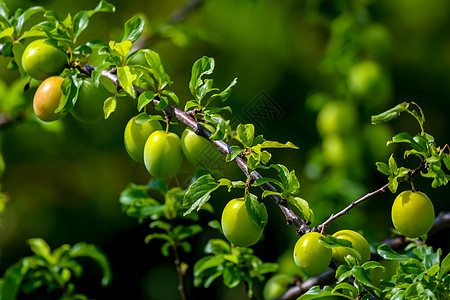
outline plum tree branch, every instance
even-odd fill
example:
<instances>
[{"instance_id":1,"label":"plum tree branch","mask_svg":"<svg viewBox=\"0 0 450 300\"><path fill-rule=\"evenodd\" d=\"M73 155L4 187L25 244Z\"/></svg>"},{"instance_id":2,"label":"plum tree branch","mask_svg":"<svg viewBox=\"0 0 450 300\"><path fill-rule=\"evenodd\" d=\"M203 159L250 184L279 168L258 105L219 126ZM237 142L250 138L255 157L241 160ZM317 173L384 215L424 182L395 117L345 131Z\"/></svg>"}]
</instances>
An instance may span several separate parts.
<instances>
[{"instance_id":1,"label":"plum tree branch","mask_svg":"<svg viewBox=\"0 0 450 300\"><path fill-rule=\"evenodd\" d=\"M381 193L385 192L388 188L388 184L385 184L385 185L378 189L365 195L359 199L353 202L345 208L339 212L330 216L327 220L317 227L317 230L320 231L324 230L329 223L342 216L348 214L349 211L356 206L369 199Z\"/></svg>"},{"instance_id":2,"label":"plum tree branch","mask_svg":"<svg viewBox=\"0 0 450 300\"><path fill-rule=\"evenodd\" d=\"M223 155L232 154L231 146L223 140L211 140L210 137L213 133L203 126L198 123L193 116L194 114L190 111L185 112L169 104L164 110L165 114L170 117L174 117L189 127L193 129L195 133L209 140ZM298 235L302 235L312 230L307 224L306 221L297 216L288 203L282 200L281 196L275 195L270 195L271 199L277 204L284 215L288 224L296 226ZM253 181L263 176L256 171L254 171L249 175L245 157L242 155L238 155L234 161L247 177L250 175L250 177ZM104 69L101 76L105 76L112 80L118 90L122 89L117 75ZM80 71L90 76L95 67L86 64L82 64L77 66ZM272 191L276 191L275 187L269 183L266 183L260 186L263 189ZM146 91L140 87L134 86L138 96ZM159 102L159 99L154 99L151 103L156 106Z\"/></svg>"},{"instance_id":3,"label":"plum tree branch","mask_svg":"<svg viewBox=\"0 0 450 300\"><path fill-rule=\"evenodd\" d=\"M305 293L311 288L316 285L324 286L325 285L330 284L336 281L335 276L335 270L329 269L322 273L317 276L313 277L302 283L296 286L289 288L287 292L275 299L278 300L292 300L296 299ZM445 213L440 213L435 219L434 224L428 234L429 235L437 234L437 233L450 227L450 211ZM399 236L394 238L385 240L380 243L388 245L393 249L405 247L408 244L412 242L404 236Z\"/></svg>"}]
</instances>

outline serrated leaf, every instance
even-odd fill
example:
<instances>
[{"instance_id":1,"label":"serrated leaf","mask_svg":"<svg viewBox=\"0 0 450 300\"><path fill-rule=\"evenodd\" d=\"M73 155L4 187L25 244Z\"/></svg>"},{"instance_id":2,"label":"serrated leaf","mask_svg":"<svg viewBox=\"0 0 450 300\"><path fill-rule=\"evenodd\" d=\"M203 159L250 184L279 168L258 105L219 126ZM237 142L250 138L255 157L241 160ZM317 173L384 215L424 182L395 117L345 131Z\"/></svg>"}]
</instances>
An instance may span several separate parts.
<instances>
[{"instance_id":1,"label":"serrated leaf","mask_svg":"<svg viewBox=\"0 0 450 300\"><path fill-rule=\"evenodd\" d=\"M262 230L263 230L268 220L268 216L266 208L264 204L259 202L257 196L254 195L250 193L248 193L245 198L245 205L247 212L254 223Z\"/></svg>"},{"instance_id":2,"label":"serrated leaf","mask_svg":"<svg viewBox=\"0 0 450 300\"><path fill-rule=\"evenodd\" d=\"M188 216L192 211L196 210L198 211L209 199L211 193L217 189L220 185L216 183L214 179L209 173L198 178L194 183L190 185L185 194L183 200L183 205L190 208L183 214Z\"/></svg>"},{"instance_id":3,"label":"serrated leaf","mask_svg":"<svg viewBox=\"0 0 450 300\"><path fill-rule=\"evenodd\" d=\"M409 104L410 103L404 102L380 114L371 117L371 120L372 124L377 124L385 122L392 120L396 118L403 112L407 111Z\"/></svg>"},{"instance_id":4,"label":"serrated leaf","mask_svg":"<svg viewBox=\"0 0 450 300\"><path fill-rule=\"evenodd\" d=\"M108 97L104 102L103 108L104 114L105 119L108 119L111 114L112 113L116 110L117 106L117 100L116 96L110 96L112 97Z\"/></svg>"},{"instance_id":5,"label":"serrated leaf","mask_svg":"<svg viewBox=\"0 0 450 300\"><path fill-rule=\"evenodd\" d=\"M134 16L125 23L124 28L124 34L122 40L123 41L130 40L128 41L134 42L139 38L143 31L145 27L145 21L138 16Z\"/></svg>"}]
</instances>

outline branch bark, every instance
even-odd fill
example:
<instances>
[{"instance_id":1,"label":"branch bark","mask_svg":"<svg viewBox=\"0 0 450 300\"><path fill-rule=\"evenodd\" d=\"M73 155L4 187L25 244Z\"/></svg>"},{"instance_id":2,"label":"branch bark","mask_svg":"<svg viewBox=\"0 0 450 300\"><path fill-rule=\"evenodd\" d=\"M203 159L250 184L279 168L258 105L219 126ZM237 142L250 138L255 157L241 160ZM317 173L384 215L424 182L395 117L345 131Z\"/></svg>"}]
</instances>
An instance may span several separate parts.
<instances>
[{"instance_id":1,"label":"branch bark","mask_svg":"<svg viewBox=\"0 0 450 300\"><path fill-rule=\"evenodd\" d=\"M167 116L176 118L181 122L193 129L195 133L206 138L224 155L231 154L231 146L222 140L217 141L209 139L213 133L203 126L199 126L199 124L193 117L194 114L191 110L186 112L175 107L169 104L164 110L164 112ZM271 199L277 204L284 215L288 224L296 226L298 235L302 235L312 230L307 224L306 221L297 216L290 206L286 201L283 201L281 197L277 195L270 195ZM245 175L246 177L250 176L253 181L263 176L256 171L254 171L249 175L245 157L240 155L235 158L235 162ZM117 75L114 74L106 70L102 72L102 76L105 76L112 80L116 86L118 90L122 89L119 81ZM95 67L85 64L78 65L80 71L90 76ZM275 187L269 183L266 183L260 187L265 190L276 191ZM138 96L146 91L140 87L134 86ZM152 105L157 105L159 102L158 98L152 101Z\"/></svg>"}]
</instances>

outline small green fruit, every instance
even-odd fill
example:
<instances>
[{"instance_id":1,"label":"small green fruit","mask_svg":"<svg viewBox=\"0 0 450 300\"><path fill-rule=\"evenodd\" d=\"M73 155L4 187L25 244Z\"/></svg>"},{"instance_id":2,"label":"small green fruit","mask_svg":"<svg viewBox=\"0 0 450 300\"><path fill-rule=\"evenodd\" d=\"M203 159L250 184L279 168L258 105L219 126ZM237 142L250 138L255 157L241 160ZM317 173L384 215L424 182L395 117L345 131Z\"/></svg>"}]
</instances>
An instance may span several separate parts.
<instances>
[{"instance_id":1,"label":"small green fruit","mask_svg":"<svg viewBox=\"0 0 450 300\"><path fill-rule=\"evenodd\" d=\"M30 43L25 49L22 56L22 64L24 71L34 79L43 80L51 76L58 75L62 72L67 64L67 56L61 49L57 48L47 40L43 39L39 39Z\"/></svg>"},{"instance_id":2,"label":"small green fruit","mask_svg":"<svg viewBox=\"0 0 450 300\"><path fill-rule=\"evenodd\" d=\"M321 245L319 241L321 234L316 232L311 232L303 235L296 243L294 249L294 260L298 267L304 270L308 275L314 276L319 274L327 270L332 258L332 250Z\"/></svg>"},{"instance_id":3,"label":"small green fruit","mask_svg":"<svg viewBox=\"0 0 450 300\"><path fill-rule=\"evenodd\" d=\"M225 236L230 242L239 247L248 247L258 242L261 237L263 230L251 218L246 209L244 198L230 200L223 210L221 220L222 228Z\"/></svg>"},{"instance_id":4,"label":"small green fruit","mask_svg":"<svg viewBox=\"0 0 450 300\"><path fill-rule=\"evenodd\" d=\"M124 134L124 142L126 150L130 157L137 162L144 163L144 150L145 144L149 136L154 132L158 130L162 130L162 127L159 121L153 119L145 122L136 122L136 116L129 120L126 126Z\"/></svg>"},{"instance_id":5,"label":"small green fruit","mask_svg":"<svg viewBox=\"0 0 450 300\"><path fill-rule=\"evenodd\" d=\"M96 87L94 83L90 77L83 78L81 87L80 87L77 100L71 112L72 116L78 120L82 122L92 122L96 121L100 119L104 116L103 110L103 106L104 102L107 98L107 94L105 90L102 86Z\"/></svg>"},{"instance_id":6,"label":"small green fruit","mask_svg":"<svg viewBox=\"0 0 450 300\"><path fill-rule=\"evenodd\" d=\"M157 178L166 179L175 176L180 169L183 159L183 154L182 154L180 138L174 133L167 133L161 130L157 130L152 133L147 140L144 147L144 163L150 174Z\"/></svg>"},{"instance_id":7,"label":"small green fruit","mask_svg":"<svg viewBox=\"0 0 450 300\"><path fill-rule=\"evenodd\" d=\"M350 241L352 244L352 248L356 250L360 254L361 258L360 264L362 264L370 259L370 247L367 241L362 235L357 232L350 230L342 230L333 234L333 237L340 239L344 239ZM339 264L346 264L345 257L348 255L352 255L350 251L344 247L337 247L332 249L332 255L334 260Z\"/></svg>"},{"instance_id":8,"label":"small green fruit","mask_svg":"<svg viewBox=\"0 0 450 300\"><path fill-rule=\"evenodd\" d=\"M408 191L404 191L397 196L392 206L391 216L393 224L397 231L409 238L416 238L425 234L430 230L434 223L435 213L433 205L427 195L421 192Z\"/></svg>"},{"instance_id":9,"label":"small green fruit","mask_svg":"<svg viewBox=\"0 0 450 300\"><path fill-rule=\"evenodd\" d=\"M295 279L291 276L284 274L276 274L271 277L268 280L264 286L263 291L263 296L264 300L269 300L274 299L283 294L288 290L289 286L290 286L294 283Z\"/></svg>"}]
</instances>

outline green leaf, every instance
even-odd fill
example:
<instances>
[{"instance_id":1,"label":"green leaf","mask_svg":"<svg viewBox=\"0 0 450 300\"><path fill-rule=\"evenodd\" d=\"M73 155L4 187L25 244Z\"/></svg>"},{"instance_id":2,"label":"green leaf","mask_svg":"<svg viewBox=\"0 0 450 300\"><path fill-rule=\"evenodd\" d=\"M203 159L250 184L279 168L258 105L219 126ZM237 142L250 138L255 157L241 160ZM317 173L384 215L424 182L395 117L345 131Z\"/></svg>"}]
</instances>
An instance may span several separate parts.
<instances>
[{"instance_id":1,"label":"green leaf","mask_svg":"<svg viewBox=\"0 0 450 300\"><path fill-rule=\"evenodd\" d=\"M400 115L400 113L407 111L408 107L409 107L409 103L405 102L402 103L380 114L371 117L371 120L372 124L377 124L385 122L392 120L396 118Z\"/></svg>"},{"instance_id":2,"label":"green leaf","mask_svg":"<svg viewBox=\"0 0 450 300\"><path fill-rule=\"evenodd\" d=\"M202 100L202 94L198 92L202 88L203 84L202 76L212 74L214 69L215 65L214 59L204 56L195 62L192 68L191 77L189 84L189 87L192 95L198 100Z\"/></svg>"},{"instance_id":3,"label":"green leaf","mask_svg":"<svg viewBox=\"0 0 450 300\"><path fill-rule=\"evenodd\" d=\"M10 28L4 29L4 30L0 32L0 39L7 37L11 40L15 39L14 38L14 28L12 27L8 27Z\"/></svg>"},{"instance_id":4,"label":"green leaf","mask_svg":"<svg viewBox=\"0 0 450 300\"><path fill-rule=\"evenodd\" d=\"M259 202L257 196L254 195L250 193L248 193L245 198L245 206L248 213L253 222L262 230L265 226L266 225L268 220L268 216L266 208L264 204Z\"/></svg>"},{"instance_id":5,"label":"green leaf","mask_svg":"<svg viewBox=\"0 0 450 300\"><path fill-rule=\"evenodd\" d=\"M117 99L115 95L106 99L103 106L104 115L105 119L109 118L110 115L116 110L117 106Z\"/></svg>"},{"instance_id":6,"label":"green leaf","mask_svg":"<svg viewBox=\"0 0 450 300\"><path fill-rule=\"evenodd\" d=\"M351 272L352 274L358 282L362 283L365 286L367 286L371 288L376 288L371 282L365 269L360 266L356 266L352 268Z\"/></svg>"},{"instance_id":7,"label":"green leaf","mask_svg":"<svg viewBox=\"0 0 450 300\"><path fill-rule=\"evenodd\" d=\"M72 73L66 69L65 73L68 75L64 79L61 85L61 88L63 95L60 100L59 107L55 111L55 113L65 113L71 110L76 102L78 95L79 88L81 84L81 79L77 78L77 73Z\"/></svg>"},{"instance_id":8,"label":"green leaf","mask_svg":"<svg viewBox=\"0 0 450 300\"><path fill-rule=\"evenodd\" d=\"M394 136L391 141L388 142L388 145L392 143L408 143L416 150L425 154L427 149L422 145L417 142L416 141L409 133L403 132L404 133L400 133Z\"/></svg>"},{"instance_id":9,"label":"green leaf","mask_svg":"<svg viewBox=\"0 0 450 300\"><path fill-rule=\"evenodd\" d=\"M15 28L16 34L20 34L23 28L24 23L32 16L37 13L45 11L43 7L37 6L26 9L22 12L19 16L15 18L16 23Z\"/></svg>"},{"instance_id":10,"label":"green leaf","mask_svg":"<svg viewBox=\"0 0 450 300\"><path fill-rule=\"evenodd\" d=\"M239 270L236 266L232 265L230 266L226 266L223 271L223 279L224 285L228 287L229 288L233 288L237 286L238 286L241 281L241 278Z\"/></svg>"},{"instance_id":11,"label":"green leaf","mask_svg":"<svg viewBox=\"0 0 450 300\"><path fill-rule=\"evenodd\" d=\"M400 261L407 258L409 257L406 255L396 253L391 247L385 244L381 244L377 249L377 253L383 258L390 260L396 260Z\"/></svg>"},{"instance_id":12,"label":"green leaf","mask_svg":"<svg viewBox=\"0 0 450 300\"><path fill-rule=\"evenodd\" d=\"M158 81L159 85L158 90L162 90L166 85L171 83L169 75L165 72L162 62L158 53L154 51L147 49L141 51L143 52L147 62L151 68L151 71L157 81Z\"/></svg>"},{"instance_id":13,"label":"green leaf","mask_svg":"<svg viewBox=\"0 0 450 300\"><path fill-rule=\"evenodd\" d=\"M145 27L145 21L138 16L134 16L125 23L124 28L124 34L122 40L123 41L130 40L128 41L134 42L139 38L143 31Z\"/></svg>"},{"instance_id":14,"label":"green leaf","mask_svg":"<svg viewBox=\"0 0 450 300\"><path fill-rule=\"evenodd\" d=\"M136 90L134 89L133 82L136 80L137 76L136 74L132 74L130 69L128 65L123 67L118 67L117 69L117 73L119 80L120 83L123 88L131 97L135 98L136 96Z\"/></svg>"},{"instance_id":15,"label":"green leaf","mask_svg":"<svg viewBox=\"0 0 450 300\"><path fill-rule=\"evenodd\" d=\"M309 206L309 203L305 200L299 197L288 197L287 199L289 203L299 210L306 222L307 221L312 222L313 220L313 213Z\"/></svg>"},{"instance_id":16,"label":"green leaf","mask_svg":"<svg viewBox=\"0 0 450 300\"><path fill-rule=\"evenodd\" d=\"M442 259L439 275L439 279L440 279L446 274L449 272L450 272L450 254L449 252L443 260Z\"/></svg>"},{"instance_id":17,"label":"green leaf","mask_svg":"<svg viewBox=\"0 0 450 300\"><path fill-rule=\"evenodd\" d=\"M138 99L137 110L140 111L148 104L152 101L153 101L156 95L156 93L152 91L147 91L141 94L140 95Z\"/></svg>"},{"instance_id":18,"label":"green leaf","mask_svg":"<svg viewBox=\"0 0 450 300\"><path fill-rule=\"evenodd\" d=\"M179 99L178 97L173 91L169 90L162 90L161 93L163 95L165 95L169 97L178 105L179 103Z\"/></svg>"},{"instance_id":19,"label":"green leaf","mask_svg":"<svg viewBox=\"0 0 450 300\"><path fill-rule=\"evenodd\" d=\"M34 239L30 239L27 241L30 246L31 250L32 251L37 255L41 256L43 258L51 264L56 263L53 258L51 254L51 249L49 245L48 245L46 241L40 238L32 238Z\"/></svg>"},{"instance_id":20,"label":"green leaf","mask_svg":"<svg viewBox=\"0 0 450 300\"><path fill-rule=\"evenodd\" d=\"M73 25L74 41L76 41L76 40L79 36L87 27L89 23L89 15L87 11L79 11L74 17L73 21Z\"/></svg>"},{"instance_id":21,"label":"green leaf","mask_svg":"<svg viewBox=\"0 0 450 300\"><path fill-rule=\"evenodd\" d=\"M88 257L92 259L99 264L102 270L103 276L101 281L103 286L106 286L110 284L112 280L112 273L110 265L108 260L104 253L96 246L82 242L75 244L71 249L69 254L73 257Z\"/></svg>"},{"instance_id":22,"label":"green leaf","mask_svg":"<svg viewBox=\"0 0 450 300\"><path fill-rule=\"evenodd\" d=\"M232 87L236 85L237 83L237 78L235 78L230 84L228 87L218 94L213 95L208 102L208 103L212 101L214 99L218 97L221 99L222 103L223 103L230 97L232 89Z\"/></svg>"},{"instance_id":23,"label":"green leaf","mask_svg":"<svg viewBox=\"0 0 450 300\"><path fill-rule=\"evenodd\" d=\"M292 143L290 142L288 142L284 144L280 143L276 141L265 141L261 144L261 148L283 148L298 149L298 147Z\"/></svg>"},{"instance_id":24,"label":"green leaf","mask_svg":"<svg viewBox=\"0 0 450 300\"><path fill-rule=\"evenodd\" d=\"M101 0L100 2L95 9L90 11L89 14L89 16L91 16L95 13L100 12L105 12L114 13L115 11L115 6L104 0Z\"/></svg>"},{"instance_id":25,"label":"green leaf","mask_svg":"<svg viewBox=\"0 0 450 300\"><path fill-rule=\"evenodd\" d=\"M376 164L377 168L378 171L385 175L391 175L391 172L389 166L385 163L381 162L377 162Z\"/></svg>"},{"instance_id":26,"label":"green leaf","mask_svg":"<svg viewBox=\"0 0 450 300\"><path fill-rule=\"evenodd\" d=\"M198 178L194 183L190 185L185 194L183 200L183 206L187 206L190 208L183 215L188 215L194 210L199 210L209 199L211 193L217 189L220 185L216 183L214 179L209 173Z\"/></svg>"},{"instance_id":27,"label":"green leaf","mask_svg":"<svg viewBox=\"0 0 450 300\"><path fill-rule=\"evenodd\" d=\"M229 243L224 240L220 239L210 239L206 245L204 251L205 253L218 255L219 254L227 254L231 253L231 247Z\"/></svg>"},{"instance_id":28,"label":"green leaf","mask_svg":"<svg viewBox=\"0 0 450 300\"><path fill-rule=\"evenodd\" d=\"M12 300L16 299L22 283L30 267L29 259L25 258L19 262L14 264L7 269L4 274L2 279L1 292L1 299L8 300Z\"/></svg>"},{"instance_id":29,"label":"green leaf","mask_svg":"<svg viewBox=\"0 0 450 300\"><path fill-rule=\"evenodd\" d=\"M252 147L253 145L255 129L253 124L239 124L236 130L236 139L240 141L244 147Z\"/></svg>"}]
</instances>

